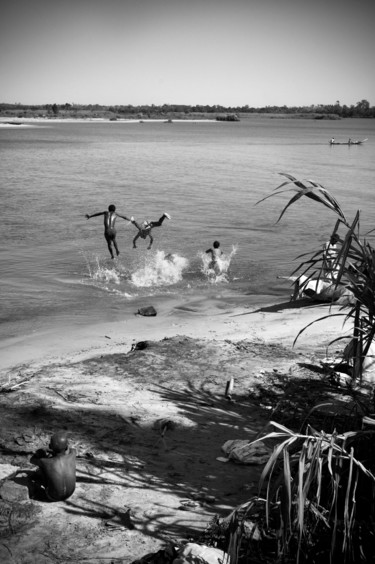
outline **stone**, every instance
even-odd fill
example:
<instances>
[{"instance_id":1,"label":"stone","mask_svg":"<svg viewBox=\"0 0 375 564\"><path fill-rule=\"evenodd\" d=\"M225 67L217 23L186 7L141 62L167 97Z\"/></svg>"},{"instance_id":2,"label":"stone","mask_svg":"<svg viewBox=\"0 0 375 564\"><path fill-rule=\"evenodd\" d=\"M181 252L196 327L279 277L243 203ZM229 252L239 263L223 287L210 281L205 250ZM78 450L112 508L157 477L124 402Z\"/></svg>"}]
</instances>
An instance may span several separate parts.
<instances>
[{"instance_id":1,"label":"stone","mask_svg":"<svg viewBox=\"0 0 375 564\"><path fill-rule=\"evenodd\" d=\"M174 560L172 564L221 564L224 562L229 562L227 555L220 549L203 545L199 545L195 543L188 543L179 553L178 557Z\"/></svg>"},{"instance_id":2,"label":"stone","mask_svg":"<svg viewBox=\"0 0 375 564\"><path fill-rule=\"evenodd\" d=\"M139 308L137 314L144 316L155 316L158 314L153 306L147 306L145 307Z\"/></svg>"},{"instance_id":3,"label":"stone","mask_svg":"<svg viewBox=\"0 0 375 564\"><path fill-rule=\"evenodd\" d=\"M2 480L16 473L19 469L19 467L14 466L10 464L0 464L0 480Z\"/></svg>"},{"instance_id":4,"label":"stone","mask_svg":"<svg viewBox=\"0 0 375 564\"><path fill-rule=\"evenodd\" d=\"M230 459L237 463L252 465L259 465L267 462L273 450L266 446L261 440L254 443L248 440L229 440L224 443L222 450L228 457Z\"/></svg>"},{"instance_id":5,"label":"stone","mask_svg":"<svg viewBox=\"0 0 375 564\"><path fill-rule=\"evenodd\" d=\"M1 484L0 489L0 497L5 501L12 502L16 502L29 501L29 496L28 487L21 485L9 480L7 480Z\"/></svg>"}]
</instances>

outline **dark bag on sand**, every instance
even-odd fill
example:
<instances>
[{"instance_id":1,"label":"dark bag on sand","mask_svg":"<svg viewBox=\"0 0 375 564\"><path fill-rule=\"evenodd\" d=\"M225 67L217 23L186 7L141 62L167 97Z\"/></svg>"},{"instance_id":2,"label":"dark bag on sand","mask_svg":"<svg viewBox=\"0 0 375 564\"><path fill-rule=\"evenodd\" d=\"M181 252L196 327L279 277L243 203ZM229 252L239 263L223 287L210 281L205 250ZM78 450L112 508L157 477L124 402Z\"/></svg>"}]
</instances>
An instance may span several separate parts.
<instances>
[{"instance_id":1,"label":"dark bag on sand","mask_svg":"<svg viewBox=\"0 0 375 564\"><path fill-rule=\"evenodd\" d=\"M148 342L146 341L139 341L141 342L134 343L131 348L131 352L138 350L143 350L147 348L148 346Z\"/></svg>"},{"instance_id":2,"label":"dark bag on sand","mask_svg":"<svg viewBox=\"0 0 375 564\"><path fill-rule=\"evenodd\" d=\"M138 309L137 315L138 314L144 316L155 316L158 314L153 306L149 306Z\"/></svg>"}]
</instances>

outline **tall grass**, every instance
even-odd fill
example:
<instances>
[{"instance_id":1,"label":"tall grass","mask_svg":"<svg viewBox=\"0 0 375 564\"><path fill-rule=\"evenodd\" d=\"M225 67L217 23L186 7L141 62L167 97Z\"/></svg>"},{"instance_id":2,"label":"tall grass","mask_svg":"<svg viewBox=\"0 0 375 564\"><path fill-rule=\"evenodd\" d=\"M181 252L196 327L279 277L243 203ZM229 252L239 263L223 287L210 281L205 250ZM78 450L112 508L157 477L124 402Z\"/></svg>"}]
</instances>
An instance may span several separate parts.
<instances>
[{"instance_id":1,"label":"tall grass","mask_svg":"<svg viewBox=\"0 0 375 564\"><path fill-rule=\"evenodd\" d=\"M347 220L339 203L322 185L312 180L300 180L289 174L281 173L287 180L277 187L274 192L256 203L259 203L277 194L292 191L296 192L283 209L277 221L281 219L289 207L303 196L328 208L338 217L335 223L331 237L335 234L338 238L338 248L337 257L330 276L333 301L339 295L338 288L348 290L352 299L342 307L337 315L343 316L345 322L349 321L353 322L353 331L349 345L345 351L345 358L351 367L351 374L354 379L362 380L364 359L371 354L371 348L375 335L375 250L366 239L371 231L362 238L359 231L360 221L360 211L358 211L351 223ZM327 279L327 268L323 249L311 255L305 254L300 257L304 259L292 274L298 274L297 281L302 276L307 276L305 286L308 281ZM297 338L308 326L298 334Z\"/></svg>"},{"instance_id":2,"label":"tall grass","mask_svg":"<svg viewBox=\"0 0 375 564\"><path fill-rule=\"evenodd\" d=\"M262 472L258 495L235 510L230 517L229 524L228 560L232 564L252 562L263 562L323 564L355 564L375 561L375 416L367 416L362 419L362 428L339 433L335 431L329 433L313 429L308 423L305 431L293 431L273 420L270 424L274 430L256 440L277 442L272 453ZM350 365L352 378L360 382L363 375L364 360L370 353L375 334L375 251L359 231L360 215L359 210L351 223L347 220L337 200L321 185L311 180L299 180L289 174L281 173L287 179L261 202L279 193L296 192L281 212L278 222L290 206L304 196L330 209L337 216L332 235L338 235L338 249L331 275L327 274L323 249L312 255L302 255L302 261L296 270L299 277L307 275L307 280L330 280L333 299L341 286L351 292L352 301L340 307L339 312L325 316L342 315L345 321L352 321L353 329L349 344L343 354ZM256 521L262 532L261 542L244 533L246 520Z\"/></svg>"},{"instance_id":3,"label":"tall grass","mask_svg":"<svg viewBox=\"0 0 375 564\"><path fill-rule=\"evenodd\" d=\"M245 504L232 513L230 525L231 541L227 549L231 564L245 562L259 550L259 540L253 542L241 532L240 522L253 519L254 507L259 515L259 502L265 515L263 531L268 538L274 530L274 543L272 549L263 551L263 561L291 563L317 563L321 564L373 562L375 558L374 508L375 504L375 476L373 471L366 467L361 458L365 458L368 466L375 467L375 455L373 449L375 429L326 434L323 430L319 432L308 426L305 433L297 433L276 422L269 422L275 430L262 437L262 441L275 440L279 441L264 468L260 481L260 492L258 497ZM375 419L368 418L367 424L375 425Z\"/></svg>"}]
</instances>

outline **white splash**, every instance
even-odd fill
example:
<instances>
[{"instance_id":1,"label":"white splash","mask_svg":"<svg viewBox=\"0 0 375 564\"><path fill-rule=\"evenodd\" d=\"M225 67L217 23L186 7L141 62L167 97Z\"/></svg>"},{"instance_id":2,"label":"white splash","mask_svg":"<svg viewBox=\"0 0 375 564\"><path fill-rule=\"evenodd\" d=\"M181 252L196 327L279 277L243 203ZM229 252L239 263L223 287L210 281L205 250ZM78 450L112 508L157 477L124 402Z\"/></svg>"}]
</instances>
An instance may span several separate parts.
<instances>
[{"instance_id":1,"label":"white splash","mask_svg":"<svg viewBox=\"0 0 375 564\"><path fill-rule=\"evenodd\" d=\"M121 273L116 267L115 262L113 265L109 266L101 263L98 257L95 258L92 264L87 257L85 257L89 273L89 277L93 280L101 282L108 282L118 284L120 284L121 278Z\"/></svg>"},{"instance_id":2,"label":"white splash","mask_svg":"<svg viewBox=\"0 0 375 564\"><path fill-rule=\"evenodd\" d=\"M188 261L187 259L176 254L168 254L166 255L164 251L159 250L154 253L150 253L146 255L144 265L136 270L131 276L131 281L135 286L140 287L166 286L175 284L182 280L183 272L188 267Z\"/></svg>"},{"instance_id":3,"label":"white splash","mask_svg":"<svg viewBox=\"0 0 375 564\"><path fill-rule=\"evenodd\" d=\"M199 255L202 260L202 265L201 272L206 276L208 280L212 283L228 282L228 275L230 266L232 259L237 252L237 246L232 246L232 251L228 254L224 253L213 262L211 256L205 252L201 252Z\"/></svg>"}]
</instances>

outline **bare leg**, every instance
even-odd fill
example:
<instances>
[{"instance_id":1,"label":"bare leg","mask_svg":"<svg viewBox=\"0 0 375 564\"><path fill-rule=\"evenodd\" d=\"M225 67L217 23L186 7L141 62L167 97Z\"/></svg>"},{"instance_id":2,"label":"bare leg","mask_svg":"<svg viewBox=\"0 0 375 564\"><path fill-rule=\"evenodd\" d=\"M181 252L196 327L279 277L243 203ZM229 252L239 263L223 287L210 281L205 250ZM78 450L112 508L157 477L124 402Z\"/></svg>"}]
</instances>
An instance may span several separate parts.
<instances>
[{"instance_id":1,"label":"bare leg","mask_svg":"<svg viewBox=\"0 0 375 564\"><path fill-rule=\"evenodd\" d=\"M297 300L299 293L299 283L298 279L294 282L293 287L293 293L290 297L290 301L294 301Z\"/></svg>"},{"instance_id":2,"label":"bare leg","mask_svg":"<svg viewBox=\"0 0 375 564\"><path fill-rule=\"evenodd\" d=\"M120 254L117 244L117 242L115 238L113 241L113 244L115 248L117 256Z\"/></svg>"},{"instance_id":3,"label":"bare leg","mask_svg":"<svg viewBox=\"0 0 375 564\"><path fill-rule=\"evenodd\" d=\"M111 258L114 259L114 257L112 249L111 242L108 241L108 249L111 255Z\"/></svg>"},{"instance_id":4,"label":"bare leg","mask_svg":"<svg viewBox=\"0 0 375 564\"><path fill-rule=\"evenodd\" d=\"M110 253L112 260L114 257L112 247L112 242L111 238L106 236L105 238L106 238L108 249Z\"/></svg>"},{"instance_id":5,"label":"bare leg","mask_svg":"<svg viewBox=\"0 0 375 564\"><path fill-rule=\"evenodd\" d=\"M105 238L107 243L108 249L110 253L112 260L114 257L112 247L112 242L116 243L115 242L115 236L111 235L113 234L105 233Z\"/></svg>"},{"instance_id":6,"label":"bare leg","mask_svg":"<svg viewBox=\"0 0 375 564\"><path fill-rule=\"evenodd\" d=\"M46 500L46 494L47 480L45 475L41 468L38 468L35 472L31 472L29 479L29 484L30 498L38 500Z\"/></svg>"},{"instance_id":7,"label":"bare leg","mask_svg":"<svg viewBox=\"0 0 375 564\"><path fill-rule=\"evenodd\" d=\"M136 242L140 235L139 234L139 233L134 237L133 242L133 248L137 248L136 246Z\"/></svg>"},{"instance_id":8,"label":"bare leg","mask_svg":"<svg viewBox=\"0 0 375 564\"><path fill-rule=\"evenodd\" d=\"M161 226L164 220L167 216L164 214L163 214L158 221L152 221L151 223L152 227L156 227Z\"/></svg>"}]
</instances>

